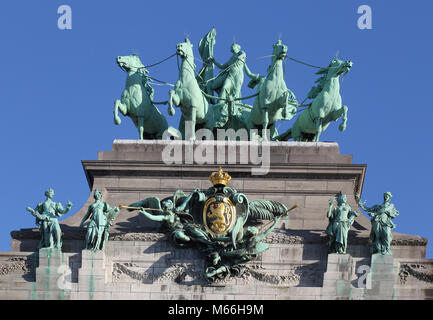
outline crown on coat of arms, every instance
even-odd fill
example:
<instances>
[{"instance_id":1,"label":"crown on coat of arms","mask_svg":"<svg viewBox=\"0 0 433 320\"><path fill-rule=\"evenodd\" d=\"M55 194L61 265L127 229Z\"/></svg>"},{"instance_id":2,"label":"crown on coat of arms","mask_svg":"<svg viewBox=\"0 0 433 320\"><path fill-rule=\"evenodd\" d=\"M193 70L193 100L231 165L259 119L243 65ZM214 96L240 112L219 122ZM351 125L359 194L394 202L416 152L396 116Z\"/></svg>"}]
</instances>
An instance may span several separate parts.
<instances>
[{"instance_id":1,"label":"crown on coat of arms","mask_svg":"<svg viewBox=\"0 0 433 320\"><path fill-rule=\"evenodd\" d=\"M218 171L211 174L209 178L212 183L214 186L219 184L221 185L225 185L225 186L230 182L231 178L231 177L228 173L223 171L221 167L220 167Z\"/></svg>"}]
</instances>

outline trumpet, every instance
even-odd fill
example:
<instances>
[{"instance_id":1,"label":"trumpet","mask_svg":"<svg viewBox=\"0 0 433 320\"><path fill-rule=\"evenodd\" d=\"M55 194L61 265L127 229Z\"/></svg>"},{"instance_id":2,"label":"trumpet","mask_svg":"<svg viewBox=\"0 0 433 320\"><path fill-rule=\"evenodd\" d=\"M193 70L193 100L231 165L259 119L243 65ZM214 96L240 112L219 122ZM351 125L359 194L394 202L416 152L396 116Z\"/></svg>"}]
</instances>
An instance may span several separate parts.
<instances>
[{"instance_id":1,"label":"trumpet","mask_svg":"<svg viewBox=\"0 0 433 320\"><path fill-rule=\"evenodd\" d=\"M279 216L281 218L287 215L288 215L289 212L299 207L298 203L297 205L296 203L295 205L288 209L286 212ZM266 225L261 226L260 231L260 232L266 228L271 224L274 222L271 221L265 224Z\"/></svg>"}]
</instances>

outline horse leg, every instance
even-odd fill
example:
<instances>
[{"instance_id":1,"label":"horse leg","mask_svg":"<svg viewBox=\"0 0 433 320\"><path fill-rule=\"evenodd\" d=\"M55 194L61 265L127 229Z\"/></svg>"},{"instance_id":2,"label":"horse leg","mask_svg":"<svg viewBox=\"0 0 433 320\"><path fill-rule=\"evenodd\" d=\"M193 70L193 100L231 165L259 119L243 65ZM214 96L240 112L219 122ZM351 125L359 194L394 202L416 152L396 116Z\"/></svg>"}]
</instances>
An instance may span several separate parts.
<instances>
[{"instance_id":1,"label":"horse leg","mask_svg":"<svg viewBox=\"0 0 433 320\"><path fill-rule=\"evenodd\" d=\"M144 117L138 117L137 122L137 127L139 131L139 134L140 140L144 140Z\"/></svg>"},{"instance_id":2,"label":"horse leg","mask_svg":"<svg viewBox=\"0 0 433 320\"><path fill-rule=\"evenodd\" d=\"M168 111L169 115L172 116L175 114L175 109L173 108L173 104L177 106L180 104L180 100L179 95L178 96L175 92L175 90L170 90L169 93L169 98L168 102L169 106Z\"/></svg>"},{"instance_id":3,"label":"horse leg","mask_svg":"<svg viewBox=\"0 0 433 320\"><path fill-rule=\"evenodd\" d=\"M342 122L339 127L340 132L341 131L345 131L348 117L347 116L348 108L347 106L343 106L342 111L343 109L343 117Z\"/></svg>"},{"instance_id":4,"label":"horse leg","mask_svg":"<svg viewBox=\"0 0 433 320\"><path fill-rule=\"evenodd\" d=\"M127 106L124 104L119 100L115 100L115 105L113 113L114 113L114 123L117 125L121 124L121 119L118 114L118 111L120 111L125 117L127 113Z\"/></svg>"},{"instance_id":5,"label":"horse leg","mask_svg":"<svg viewBox=\"0 0 433 320\"><path fill-rule=\"evenodd\" d=\"M269 119L268 108L266 107L267 108L263 108L262 128L262 138L265 142L266 141L268 140L267 133L267 128L269 123Z\"/></svg>"},{"instance_id":6,"label":"horse leg","mask_svg":"<svg viewBox=\"0 0 433 320\"><path fill-rule=\"evenodd\" d=\"M189 140L191 141L196 140L195 129L196 131L196 122L197 112L197 108L192 106L191 109L191 118L190 120L186 122L186 124L190 129L191 130L186 130L187 132L190 131L190 135L189 137L185 137L185 140Z\"/></svg>"},{"instance_id":7,"label":"horse leg","mask_svg":"<svg viewBox=\"0 0 433 320\"><path fill-rule=\"evenodd\" d=\"M296 141L299 142L303 140L303 137L302 132L299 125L296 124L296 121L295 123L291 129L291 136L295 142Z\"/></svg>"},{"instance_id":8,"label":"horse leg","mask_svg":"<svg viewBox=\"0 0 433 320\"><path fill-rule=\"evenodd\" d=\"M205 116L205 123L204 128L208 130L209 132L206 136L206 140L215 140L212 138L212 134L214 129L214 123L215 123L214 119L213 110L209 108L208 108L207 112Z\"/></svg>"},{"instance_id":9,"label":"horse leg","mask_svg":"<svg viewBox=\"0 0 433 320\"><path fill-rule=\"evenodd\" d=\"M315 136L313 140L313 142L319 142L320 136L323 130L322 123L322 119L319 117L315 119L316 132Z\"/></svg>"},{"instance_id":10,"label":"horse leg","mask_svg":"<svg viewBox=\"0 0 433 320\"><path fill-rule=\"evenodd\" d=\"M277 131L275 123L270 126L270 135L269 139L272 140L274 140L278 135L278 131Z\"/></svg>"},{"instance_id":11,"label":"horse leg","mask_svg":"<svg viewBox=\"0 0 433 320\"><path fill-rule=\"evenodd\" d=\"M179 131L181 135L182 139L186 140L185 133L185 119L182 113L179 124Z\"/></svg>"}]
</instances>

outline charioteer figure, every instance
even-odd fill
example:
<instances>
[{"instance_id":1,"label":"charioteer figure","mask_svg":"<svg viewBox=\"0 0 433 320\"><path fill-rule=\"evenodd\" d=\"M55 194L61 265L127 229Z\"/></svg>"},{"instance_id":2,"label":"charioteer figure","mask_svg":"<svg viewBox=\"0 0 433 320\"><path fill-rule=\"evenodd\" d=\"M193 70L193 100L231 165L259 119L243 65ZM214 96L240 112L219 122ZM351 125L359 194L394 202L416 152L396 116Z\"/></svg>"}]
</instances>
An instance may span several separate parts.
<instances>
[{"instance_id":1,"label":"charioteer figure","mask_svg":"<svg viewBox=\"0 0 433 320\"><path fill-rule=\"evenodd\" d=\"M246 75L253 80L258 81L261 75L257 74L253 74L248 67L246 63L246 53L241 50L241 46L237 43L233 43L230 49L233 55L226 64L221 64L212 57L208 60L222 70L221 72L217 74L214 78L207 82L207 92L211 92L216 91L221 100L217 103L214 101L210 101L214 104L213 108L219 116L215 121L215 127L223 127L229 118L228 104L226 100L230 100L233 105L233 100L241 97L241 91L244 80L244 70ZM231 113L235 113L234 109Z\"/></svg>"}]
</instances>

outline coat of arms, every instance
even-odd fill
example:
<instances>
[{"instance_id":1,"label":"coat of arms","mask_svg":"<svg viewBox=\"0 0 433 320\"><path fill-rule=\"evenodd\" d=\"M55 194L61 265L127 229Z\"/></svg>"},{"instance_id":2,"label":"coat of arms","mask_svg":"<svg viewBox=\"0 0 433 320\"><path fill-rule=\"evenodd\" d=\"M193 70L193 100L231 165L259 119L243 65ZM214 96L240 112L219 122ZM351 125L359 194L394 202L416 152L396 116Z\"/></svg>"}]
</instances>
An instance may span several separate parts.
<instances>
[{"instance_id":1,"label":"coat of arms","mask_svg":"<svg viewBox=\"0 0 433 320\"><path fill-rule=\"evenodd\" d=\"M207 257L210 264L205 273L205 278L211 282L232 275L239 275L243 269L242 265L267 249L269 245L262 240L274 229L280 218L298 206L296 205L290 209L278 202L267 200L257 200L249 201L245 195L227 186L231 179L230 175L221 168L217 171L212 173L209 178L213 186L206 190L195 189L188 197L182 190L177 190L173 196L161 200L156 197L147 198L127 206L119 206L123 209L138 210L149 219L153 221L161 222L171 241L176 245L181 247L192 246L198 246ZM245 225L250 219L273 220L272 225L267 224L260 230L255 227Z\"/></svg>"},{"instance_id":2,"label":"coat of arms","mask_svg":"<svg viewBox=\"0 0 433 320\"><path fill-rule=\"evenodd\" d=\"M204 206L203 213L203 219L204 225L206 229L211 235L216 236L223 236L227 234L227 232L231 230L236 220L236 209L230 199L226 197L221 195L217 195L217 196L209 198L206 202Z\"/></svg>"}]
</instances>

